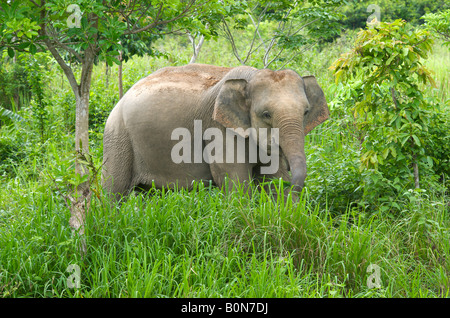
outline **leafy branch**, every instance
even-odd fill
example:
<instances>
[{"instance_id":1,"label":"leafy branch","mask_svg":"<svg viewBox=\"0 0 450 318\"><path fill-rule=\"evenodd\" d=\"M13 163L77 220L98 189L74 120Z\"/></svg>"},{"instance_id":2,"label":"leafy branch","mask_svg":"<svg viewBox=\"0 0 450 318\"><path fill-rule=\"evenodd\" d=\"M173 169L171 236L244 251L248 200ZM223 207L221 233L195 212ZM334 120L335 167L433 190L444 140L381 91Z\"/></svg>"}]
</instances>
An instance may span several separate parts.
<instances>
[{"instance_id":1,"label":"leafy branch","mask_svg":"<svg viewBox=\"0 0 450 318\"><path fill-rule=\"evenodd\" d=\"M385 165L385 161L389 158L397 165L401 164L405 166L412 165L415 188L419 188L419 162L425 162L432 164L431 158L425 156L424 147L428 140L427 132L429 124L430 107L419 88L419 83L435 87L435 83L430 73L423 64L432 48L433 41L428 31L424 30L413 30L402 20L397 20L391 23L385 23L381 22L373 28L359 31L354 48L337 59L330 68L333 72L337 83L351 82L354 89L352 112L357 116L364 115L365 119L361 121L359 125L367 134L364 143L367 150L361 157L361 168L378 168L378 165Z\"/></svg>"}]
</instances>

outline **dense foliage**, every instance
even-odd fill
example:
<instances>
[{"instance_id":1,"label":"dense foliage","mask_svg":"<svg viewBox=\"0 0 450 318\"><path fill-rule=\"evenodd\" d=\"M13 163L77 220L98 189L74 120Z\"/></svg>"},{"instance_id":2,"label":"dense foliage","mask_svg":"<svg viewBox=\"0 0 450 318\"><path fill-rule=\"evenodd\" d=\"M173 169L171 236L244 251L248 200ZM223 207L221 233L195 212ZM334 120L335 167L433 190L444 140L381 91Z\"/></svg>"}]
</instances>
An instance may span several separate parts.
<instances>
[{"instance_id":1,"label":"dense foliage","mask_svg":"<svg viewBox=\"0 0 450 318\"><path fill-rule=\"evenodd\" d=\"M425 21L428 28L444 41L444 45L450 45L450 9L449 9L435 13L429 13L424 16Z\"/></svg>"},{"instance_id":2,"label":"dense foliage","mask_svg":"<svg viewBox=\"0 0 450 318\"><path fill-rule=\"evenodd\" d=\"M420 188L419 179L419 164L421 173L432 167L432 158L425 154L425 144L430 144L428 129L432 112L436 113L438 109L434 109L427 103L419 86L420 83L435 85L430 72L424 66L421 60L427 58L433 41L426 31L415 31L408 29L405 21L397 20L391 23L380 23L359 33L353 49L334 62L332 67L337 81L350 78L348 89L352 96L345 100L344 106L354 115L357 132L360 136L362 149L361 164L362 169L372 168L379 169L388 180L394 180L392 185L400 191L406 186L404 182L410 176L409 167L413 166L415 188Z\"/></svg>"},{"instance_id":3,"label":"dense foliage","mask_svg":"<svg viewBox=\"0 0 450 318\"><path fill-rule=\"evenodd\" d=\"M417 25L424 23L424 15L428 13L433 13L450 8L450 4L445 0L367 0L352 0L342 7L344 18L341 23L345 30L349 28L354 29L364 28L369 17L379 14L379 21L392 22L398 19L402 19L412 24ZM370 4L373 6L369 8Z\"/></svg>"}]
</instances>

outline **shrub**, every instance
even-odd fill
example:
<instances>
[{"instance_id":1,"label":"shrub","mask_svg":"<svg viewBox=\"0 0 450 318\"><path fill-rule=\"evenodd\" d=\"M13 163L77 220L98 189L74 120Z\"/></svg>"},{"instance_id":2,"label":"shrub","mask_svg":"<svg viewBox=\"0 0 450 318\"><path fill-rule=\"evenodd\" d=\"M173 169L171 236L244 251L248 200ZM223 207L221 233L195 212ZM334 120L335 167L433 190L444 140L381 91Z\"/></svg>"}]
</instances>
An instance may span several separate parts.
<instances>
[{"instance_id":1,"label":"shrub","mask_svg":"<svg viewBox=\"0 0 450 318\"><path fill-rule=\"evenodd\" d=\"M450 133L450 114L448 111L440 110L433 114L430 120L430 124L428 130L430 142L425 145L425 151L427 155L433 158L433 164L432 169L437 176L438 174L440 182L445 182L448 189L450 189Z\"/></svg>"},{"instance_id":2,"label":"shrub","mask_svg":"<svg viewBox=\"0 0 450 318\"><path fill-rule=\"evenodd\" d=\"M7 176L14 176L16 167L20 165L27 155L27 151L24 143L17 139L12 136L13 135L12 130L15 129L4 126L0 129L0 175Z\"/></svg>"},{"instance_id":3,"label":"shrub","mask_svg":"<svg viewBox=\"0 0 450 318\"><path fill-rule=\"evenodd\" d=\"M425 155L424 146L428 141L428 134L429 118L434 110L425 98L419 84L436 86L428 69L423 65L423 61L431 50L432 39L427 31L421 30L412 30L406 22L401 20L397 20L391 23L378 23L359 33L353 49L334 62L332 68L336 77L336 81L350 81L353 85L353 93L347 104L357 119L358 128L365 134L362 146L366 149L361 158L362 169L383 167L384 171L391 175L398 173L401 178L408 179L408 170L412 164L415 188L419 188L419 169L427 170L431 164L431 158Z\"/></svg>"}]
</instances>

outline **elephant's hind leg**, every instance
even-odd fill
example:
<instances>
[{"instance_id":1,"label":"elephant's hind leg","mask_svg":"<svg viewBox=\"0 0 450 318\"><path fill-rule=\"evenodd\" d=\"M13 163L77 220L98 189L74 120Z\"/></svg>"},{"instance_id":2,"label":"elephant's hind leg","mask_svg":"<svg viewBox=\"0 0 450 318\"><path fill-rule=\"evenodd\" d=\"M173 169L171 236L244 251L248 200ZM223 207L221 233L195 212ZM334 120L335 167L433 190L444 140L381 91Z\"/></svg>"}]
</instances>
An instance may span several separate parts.
<instances>
[{"instance_id":1,"label":"elephant's hind leg","mask_svg":"<svg viewBox=\"0 0 450 318\"><path fill-rule=\"evenodd\" d=\"M123 196L127 195L133 185L131 184L133 171L133 151L132 146L127 134L123 131L119 133L110 132L105 129L104 138L103 160L102 179L103 189L113 195L117 201Z\"/></svg>"}]
</instances>

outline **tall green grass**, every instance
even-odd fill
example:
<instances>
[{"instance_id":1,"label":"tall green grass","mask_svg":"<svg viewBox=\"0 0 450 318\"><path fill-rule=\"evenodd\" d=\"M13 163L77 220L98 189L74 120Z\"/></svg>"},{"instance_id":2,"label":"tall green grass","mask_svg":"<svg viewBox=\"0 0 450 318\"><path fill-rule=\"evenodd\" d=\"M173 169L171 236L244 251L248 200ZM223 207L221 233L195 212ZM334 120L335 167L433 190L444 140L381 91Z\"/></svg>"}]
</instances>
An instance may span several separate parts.
<instances>
[{"instance_id":1,"label":"tall green grass","mask_svg":"<svg viewBox=\"0 0 450 318\"><path fill-rule=\"evenodd\" d=\"M313 205L306 190L298 203L274 201L269 193L257 192L250 198L240 188L228 194L199 183L191 193L185 190L172 191L156 190L152 195L139 193L130 196L120 207L112 206L105 196L93 200L86 227L87 253L83 258L78 251L79 239L71 233L67 220L70 216L58 193L34 191L35 185L29 183L29 188L6 194L7 188L1 191L2 198L8 195L13 197L10 209L0 208L0 297L445 297L449 296L449 228L447 205L437 197L420 203L420 209L410 214L416 207L416 202L404 217L394 222L378 213L369 217L350 211L335 217ZM381 288L370 289L367 283L370 275L366 270L371 263L381 267ZM71 263L80 266L81 287L77 289L67 286L67 279L72 273L66 270Z\"/></svg>"},{"instance_id":2,"label":"tall green grass","mask_svg":"<svg viewBox=\"0 0 450 318\"><path fill-rule=\"evenodd\" d=\"M438 40L433 47L433 52L429 58L425 62L426 67L432 70L433 77L435 81L437 86L434 92L441 102L445 102L445 101L450 99L450 76L449 78L450 70L450 51L449 47L443 45L442 41Z\"/></svg>"}]
</instances>

